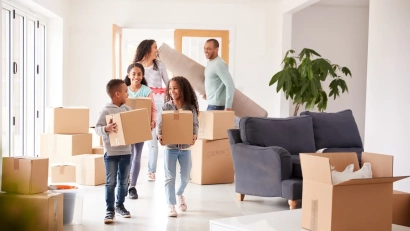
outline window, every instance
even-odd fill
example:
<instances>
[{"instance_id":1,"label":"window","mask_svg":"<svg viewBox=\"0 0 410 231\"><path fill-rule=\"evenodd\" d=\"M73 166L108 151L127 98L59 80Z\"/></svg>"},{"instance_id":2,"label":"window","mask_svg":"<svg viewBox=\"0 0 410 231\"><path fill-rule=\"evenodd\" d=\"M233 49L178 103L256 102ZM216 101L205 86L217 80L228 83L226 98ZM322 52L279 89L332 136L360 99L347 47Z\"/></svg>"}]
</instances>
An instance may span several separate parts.
<instances>
[{"instance_id":1,"label":"window","mask_svg":"<svg viewBox=\"0 0 410 231\"><path fill-rule=\"evenodd\" d=\"M3 156L32 156L39 155L39 134L44 131L45 73L45 36L46 30L45 23L41 21L37 18L7 4L3 3L2 8L2 36L1 40L2 44L2 71L1 75L2 91L2 144L2 148Z\"/></svg>"}]
</instances>

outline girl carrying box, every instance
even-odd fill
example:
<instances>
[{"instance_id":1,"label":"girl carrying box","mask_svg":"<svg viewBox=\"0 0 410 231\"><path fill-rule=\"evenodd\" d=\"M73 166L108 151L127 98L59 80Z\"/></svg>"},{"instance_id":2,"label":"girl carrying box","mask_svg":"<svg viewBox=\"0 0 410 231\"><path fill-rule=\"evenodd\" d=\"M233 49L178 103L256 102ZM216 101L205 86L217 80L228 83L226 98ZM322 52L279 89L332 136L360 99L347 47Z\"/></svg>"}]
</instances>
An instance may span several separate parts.
<instances>
[{"instance_id":1,"label":"girl carrying box","mask_svg":"<svg viewBox=\"0 0 410 231\"><path fill-rule=\"evenodd\" d=\"M147 82L144 77L145 71L143 65L139 63L134 63L129 65L127 69L127 75L124 81L128 87L128 92L129 98L150 97L152 102L151 105L151 129L154 129L156 125L156 117L157 111L155 106L155 102L153 96L152 90L147 86ZM130 186L128 190L129 198L132 199L138 199L138 194L136 188L136 183L139 175L141 164L141 156L144 142L133 144L131 146L131 167L130 176L131 174Z\"/></svg>"},{"instance_id":2,"label":"girl carrying box","mask_svg":"<svg viewBox=\"0 0 410 231\"><path fill-rule=\"evenodd\" d=\"M166 145L164 152L165 187L166 194L166 198L169 208L169 212L168 216L173 217L177 217L178 215L175 209L176 201L176 194L178 198L179 209L184 212L187 210L187 207L183 193L189 181L192 164L190 146L194 144L197 138L198 130L198 119L199 109L196 95L189 81L183 77L174 77L168 82L165 93L164 104L162 108L163 111L170 110L178 110L180 109L192 111L193 119L193 139L191 145L187 144L172 144ZM180 165L180 171L181 183L175 196L176 162L178 161ZM162 138L162 116L158 115L158 138L162 146L163 145Z\"/></svg>"}]
</instances>

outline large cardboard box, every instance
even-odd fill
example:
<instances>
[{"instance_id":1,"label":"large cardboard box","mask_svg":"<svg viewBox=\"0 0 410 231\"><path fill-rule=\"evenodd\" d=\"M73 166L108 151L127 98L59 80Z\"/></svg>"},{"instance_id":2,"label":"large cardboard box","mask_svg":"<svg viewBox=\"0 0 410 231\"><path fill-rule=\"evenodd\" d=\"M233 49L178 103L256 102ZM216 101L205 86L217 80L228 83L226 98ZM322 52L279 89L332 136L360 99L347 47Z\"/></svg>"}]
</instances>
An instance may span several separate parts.
<instances>
[{"instance_id":1,"label":"large cardboard box","mask_svg":"<svg viewBox=\"0 0 410 231\"><path fill-rule=\"evenodd\" d=\"M193 118L192 111L186 110L177 110L173 111L162 111L162 140L164 145L169 144L192 144L193 138Z\"/></svg>"},{"instance_id":2,"label":"large cardboard box","mask_svg":"<svg viewBox=\"0 0 410 231\"><path fill-rule=\"evenodd\" d=\"M92 154L105 154L105 150L104 147L93 147L92 150Z\"/></svg>"},{"instance_id":3,"label":"large cardboard box","mask_svg":"<svg viewBox=\"0 0 410 231\"><path fill-rule=\"evenodd\" d=\"M93 154L87 154L83 155L75 156L76 162L76 183L83 185L94 186L104 184L106 181L106 174L103 155Z\"/></svg>"},{"instance_id":4,"label":"large cardboard box","mask_svg":"<svg viewBox=\"0 0 410 231\"><path fill-rule=\"evenodd\" d=\"M76 182L76 167L72 165L58 165L54 166L51 166L51 182L53 183L72 182Z\"/></svg>"},{"instance_id":5,"label":"large cardboard box","mask_svg":"<svg viewBox=\"0 0 410 231\"><path fill-rule=\"evenodd\" d=\"M399 191L393 191L393 224L409 227L410 227L410 193L403 192Z\"/></svg>"},{"instance_id":6,"label":"large cardboard box","mask_svg":"<svg viewBox=\"0 0 410 231\"><path fill-rule=\"evenodd\" d=\"M117 126L117 133L111 132L109 134L110 142L111 146L128 145L146 141L148 140L152 140L152 134L151 130L150 121L147 115L147 109L137 109L132 111L122 112L117 114L107 115L106 117L107 125L111 118L116 122Z\"/></svg>"},{"instance_id":7,"label":"large cardboard box","mask_svg":"<svg viewBox=\"0 0 410 231\"><path fill-rule=\"evenodd\" d=\"M71 135L65 134L50 134L44 133L40 135L40 156L45 157L60 157L64 160L64 157L69 157L82 154L92 154L92 134L89 133L85 134L75 134Z\"/></svg>"},{"instance_id":8,"label":"large cardboard box","mask_svg":"<svg viewBox=\"0 0 410 231\"><path fill-rule=\"evenodd\" d=\"M191 153L192 159L191 182L198 184L209 184L234 183L234 169L230 147L228 139L222 139L220 140L209 141L205 140L197 140L195 144L192 146Z\"/></svg>"},{"instance_id":9,"label":"large cardboard box","mask_svg":"<svg viewBox=\"0 0 410 231\"><path fill-rule=\"evenodd\" d=\"M27 194L33 194L40 193L44 192L48 190L48 168L49 162L48 158L30 157L3 157L2 172L2 181L1 190L8 193ZM6 210L0 210L1 211L8 211Z\"/></svg>"},{"instance_id":10,"label":"large cardboard box","mask_svg":"<svg viewBox=\"0 0 410 231\"><path fill-rule=\"evenodd\" d=\"M149 121L150 120L151 121L152 100L150 97L149 97L141 97L137 98L127 98L126 101L126 105L130 107L130 108L134 110L137 109L143 109L143 108L147 109Z\"/></svg>"},{"instance_id":11,"label":"large cardboard box","mask_svg":"<svg viewBox=\"0 0 410 231\"><path fill-rule=\"evenodd\" d=\"M95 131L95 127L93 126L89 128L89 133L93 134L92 135L92 146L96 146L95 147L99 146L103 146L103 141L102 136L97 135Z\"/></svg>"},{"instance_id":12,"label":"large cardboard box","mask_svg":"<svg viewBox=\"0 0 410 231\"><path fill-rule=\"evenodd\" d=\"M4 193L0 193L0 211L2 211L0 218L0 226L2 231L24 231L28 230L49 231L63 231L63 194L57 193L50 193L49 192L31 195L23 195Z\"/></svg>"},{"instance_id":13,"label":"large cardboard box","mask_svg":"<svg viewBox=\"0 0 410 231\"><path fill-rule=\"evenodd\" d=\"M46 108L46 133L59 134L77 134L88 133L89 119L89 109L84 107L59 107L55 108Z\"/></svg>"},{"instance_id":14,"label":"large cardboard box","mask_svg":"<svg viewBox=\"0 0 410 231\"><path fill-rule=\"evenodd\" d=\"M235 116L233 111L201 111L199 117L199 126L198 139L214 140L219 139L224 139L228 138L227 129L232 129L236 126L234 124Z\"/></svg>"},{"instance_id":15,"label":"large cardboard box","mask_svg":"<svg viewBox=\"0 0 410 231\"><path fill-rule=\"evenodd\" d=\"M391 156L362 152L362 162L371 164L373 178L369 179L354 179L334 185L332 181L331 166L334 166L336 171L342 171L350 164L354 163L354 171L360 170L356 153L330 153L300 154L301 165L303 176L302 227L309 230L322 231L359 231L363 230L388 231L392 229L392 220L393 182L406 178L408 176L398 177L393 177L393 157Z\"/></svg>"}]
</instances>

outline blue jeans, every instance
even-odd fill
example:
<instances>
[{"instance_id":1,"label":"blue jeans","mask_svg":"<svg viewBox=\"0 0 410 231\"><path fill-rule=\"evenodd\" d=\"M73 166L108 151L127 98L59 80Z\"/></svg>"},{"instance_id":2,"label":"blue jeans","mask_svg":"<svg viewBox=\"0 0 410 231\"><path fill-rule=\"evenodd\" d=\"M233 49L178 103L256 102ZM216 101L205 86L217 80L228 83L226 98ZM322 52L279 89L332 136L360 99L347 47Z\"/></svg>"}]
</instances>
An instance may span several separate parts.
<instances>
[{"instance_id":1,"label":"blue jeans","mask_svg":"<svg viewBox=\"0 0 410 231\"><path fill-rule=\"evenodd\" d=\"M208 105L207 109L208 111L211 110L225 110L225 106L220 106L212 105Z\"/></svg>"},{"instance_id":2,"label":"blue jeans","mask_svg":"<svg viewBox=\"0 0 410 231\"><path fill-rule=\"evenodd\" d=\"M130 171L131 178L131 182L130 186L136 186L137 180L140 172L141 162L141 157L142 151L144 144L144 142L139 142L141 143L132 144L131 147L131 173Z\"/></svg>"},{"instance_id":3,"label":"blue jeans","mask_svg":"<svg viewBox=\"0 0 410 231\"><path fill-rule=\"evenodd\" d=\"M117 184L117 176L118 178L117 197L116 206L120 206L124 203L128 188L128 182L130 170L130 161L131 155L108 156L106 152L104 156L104 160L106 171L106 183L105 188L106 210L109 211L114 211L115 207L114 208L115 200L115 188Z\"/></svg>"},{"instance_id":4,"label":"blue jeans","mask_svg":"<svg viewBox=\"0 0 410 231\"><path fill-rule=\"evenodd\" d=\"M157 139L157 128L152 129L152 135L153 139L149 141L149 153L148 168L148 172L155 173L156 173L158 154L158 145L159 141ZM157 115L161 117L162 109L162 105L164 104L163 99L164 101L163 97L155 95L154 99L157 111Z\"/></svg>"},{"instance_id":5,"label":"blue jeans","mask_svg":"<svg viewBox=\"0 0 410 231\"><path fill-rule=\"evenodd\" d=\"M170 149L166 148L164 152L164 158L165 180L165 190L166 198L168 205L176 205L175 187L176 173L176 166L177 160L180 165L181 183L178 190L176 194L179 196L183 195L183 193L190 179L190 173L192 165L191 154L191 150L186 150Z\"/></svg>"}]
</instances>

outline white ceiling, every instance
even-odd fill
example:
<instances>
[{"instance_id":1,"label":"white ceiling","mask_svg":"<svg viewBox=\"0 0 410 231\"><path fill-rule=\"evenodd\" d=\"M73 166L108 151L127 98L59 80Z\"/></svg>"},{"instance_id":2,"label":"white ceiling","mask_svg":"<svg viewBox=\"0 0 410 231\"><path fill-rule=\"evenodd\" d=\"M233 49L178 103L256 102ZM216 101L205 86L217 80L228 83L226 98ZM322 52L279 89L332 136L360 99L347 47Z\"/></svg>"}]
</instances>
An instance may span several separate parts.
<instances>
[{"instance_id":1,"label":"white ceiling","mask_svg":"<svg viewBox=\"0 0 410 231\"><path fill-rule=\"evenodd\" d=\"M356 7L369 7L369 0L321 0L321 1L315 4L315 5L330 6L337 6Z\"/></svg>"}]
</instances>

